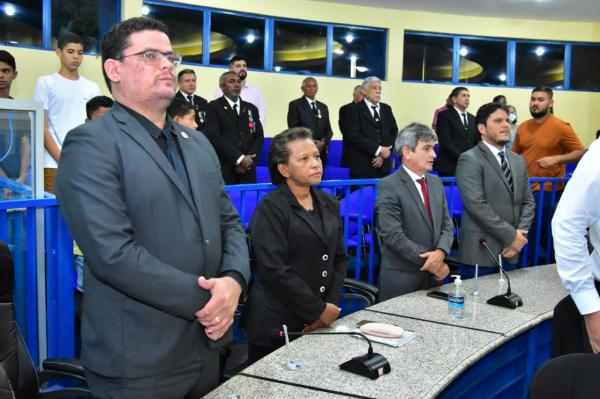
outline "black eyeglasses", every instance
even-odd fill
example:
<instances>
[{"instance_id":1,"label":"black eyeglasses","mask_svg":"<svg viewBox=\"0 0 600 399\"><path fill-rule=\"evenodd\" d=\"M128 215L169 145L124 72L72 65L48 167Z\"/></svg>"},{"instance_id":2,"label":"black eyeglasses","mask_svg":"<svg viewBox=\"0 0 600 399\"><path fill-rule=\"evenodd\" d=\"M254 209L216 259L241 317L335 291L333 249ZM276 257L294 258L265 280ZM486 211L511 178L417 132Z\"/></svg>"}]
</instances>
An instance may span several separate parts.
<instances>
[{"instance_id":1,"label":"black eyeglasses","mask_svg":"<svg viewBox=\"0 0 600 399\"><path fill-rule=\"evenodd\" d=\"M162 61L165 57L174 67L178 67L181 61L182 57L180 54L171 52L162 52L158 50L154 49L149 49L142 51L136 53L122 56L116 59L121 61L128 57L134 56L143 55L144 61L147 65L154 66L158 66Z\"/></svg>"}]
</instances>

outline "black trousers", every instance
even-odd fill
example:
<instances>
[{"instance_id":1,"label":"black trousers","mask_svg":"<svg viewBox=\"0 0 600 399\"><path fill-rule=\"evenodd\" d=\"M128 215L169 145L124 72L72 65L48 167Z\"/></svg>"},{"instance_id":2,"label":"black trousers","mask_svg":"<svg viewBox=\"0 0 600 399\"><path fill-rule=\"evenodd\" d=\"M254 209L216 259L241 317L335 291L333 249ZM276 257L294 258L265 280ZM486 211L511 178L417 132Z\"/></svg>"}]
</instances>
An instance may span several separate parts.
<instances>
[{"instance_id":1,"label":"black trousers","mask_svg":"<svg viewBox=\"0 0 600 399\"><path fill-rule=\"evenodd\" d=\"M569 295L559 302L559 303L554 309L554 313L552 325L553 329L552 340L552 358L573 353L593 353L585 325L584 318L579 312L571 296ZM596 281L594 285L600 294L600 282Z\"/></svg>"},{"instance_id":2,"label":"black trousers","mask_svg":"<svg viewBox=\"0 0 600 399\"><path fill-rule=\"evenodd\" d=\"M86 380L94 397L106 399L199 399L218 385L219 369L219 355L217 350L205 350L201 361L195 362L182 368L155 375L136 378L108 377L94 373L87 369L85 371Z\"/></svg>"}]
</instances>

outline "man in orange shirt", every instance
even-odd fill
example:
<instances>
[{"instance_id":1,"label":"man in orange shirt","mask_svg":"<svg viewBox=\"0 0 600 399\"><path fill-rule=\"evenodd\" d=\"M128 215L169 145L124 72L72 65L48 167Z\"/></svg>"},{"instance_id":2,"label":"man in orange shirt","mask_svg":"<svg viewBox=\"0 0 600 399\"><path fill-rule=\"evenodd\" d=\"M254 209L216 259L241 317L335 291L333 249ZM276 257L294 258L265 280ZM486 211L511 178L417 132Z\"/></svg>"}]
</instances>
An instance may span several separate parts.
<instances>
[{"instance_id":1,"label":"man in orange shirt","mask_svg":"<svg viewBox=\"0 0 600 399\"><path fill-rule=\"evenodd\" d=\"M578 161L586 151L570 124L556 117L550 112L554 104L552 89L545 87L535 87L532 92L530 102L530 112L533 118L522 123L519 127L511 151L522 155L525 159L530 177L560 178L566 176L565 164ZM542 207L541 241L536 242L537 221L534 223L530 232L530 242L534 242L542 248L547 248L547 239L550 232L550 222L555 208L554 204L557 204L565 184L557 185L555 199L552 203L552 183L543 184L545 193L542 203L540 203L540 183L535 183L532 188L537 210ZM529 251L532 256L535 248L531 245ZM541 250L540 254L545 254L546 250Z\"/></svg>"}]
</instances>

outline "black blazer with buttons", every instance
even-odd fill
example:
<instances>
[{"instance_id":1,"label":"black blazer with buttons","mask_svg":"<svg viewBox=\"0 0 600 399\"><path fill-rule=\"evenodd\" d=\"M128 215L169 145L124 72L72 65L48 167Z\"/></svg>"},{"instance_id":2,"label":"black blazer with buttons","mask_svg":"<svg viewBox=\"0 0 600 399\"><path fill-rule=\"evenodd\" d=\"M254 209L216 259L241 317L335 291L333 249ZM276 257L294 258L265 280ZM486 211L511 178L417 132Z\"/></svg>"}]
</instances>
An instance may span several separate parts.
<instances>
[{"instance_id":1,"label":"black blazer with buttons","mask_svg":"<svg viewBox=\"0 0 600 399\"><path fill-rule=\"evenodd\" d=\"M459 156L464 152L475 146L480 140L480 135L475 127L475 116L467 112L468 126L466 129L459 114L454 107L449 107L448 109L439 113L436 128L436 133L438 137L439 147L439 151L437 157L434 162L434 168L439 172L441 176L454 176Z\"/></svg>"},{"instance_id":2,"label":"black blazer with buttons","mask_svg":"<svg viewBox=\"0 0 600 399\"><path fill-rule=\"evenodd\" d=\"M289 128L298 127L305 127L311 130L315 139L320 140L324 140L327 144L331 140L333 133L330 122L328 107L324 103L315 100L317 109L319 111L321 118L315 116L305 96L295 100L294 100L289 103L287 118L288 126Z\"/></svg>"},{"instance_id":3,"label":"black blazer with buttons","mask_svg":"<svg viewBox=\"0 0 600 399\"><path fill-rule=\"evenodd\" d=\"M251 183L256 183L255 168L241 176L254 178L240 181L235 170L236 162L241 155L256 154L255 163L258 164L260 154L264 139L264 135L257 107L250 103L240 99L240 111L239 115L231 108L227 100L223 96L208 103L206 128L204 132L214 148L220 160L223 177L226 184Z\"/></svg>"},{"instance_id":4,"label":"black blazer with buttons","mask_svg":"<svg viewBox=\"0 0 600 399\"><path fill-rule=\"evenodd\" d=\"M323 230L317 226L312 216L305 211L284 182L275 190L263 198L254 214L250 228L252 245L256 261L255 282L250 291L242 322L250 344L266 347L280 346L281 341L272 336L272 332L280 328L285 323L290 331L300 331L307 325L319 319L327 303L337 303L346 273L348 259L343 238L343 229L339 213L339 205L335 198L319 190L312 190L315 206L319 206L321 212Z\"/></svg>"},{"instance_id":5,"label":"black blazer with buttons","mask_svg":"<svg viewBox=\"0 0 600 399\"><path fill-rule=\"evenodd\" d=\"M380 102L380 124L379 128L365 101L340 108L340 119L339 123L343 138L342 166L350 168L351 178L379 178L389 175L391 168L391 156L386 159L380 168L374 168L371 163L379 146L393 146L398 132L398 128L390 106Z\"/></svg>"},{"instance_id":6,"label":"black blazer with buttons","mask_svg":"<svg viewBox=\"0 0 600 399\"><path fill-rule=\"evenodd\" d=\"M206 113L208 105L208 101L202 97L194 94L193 97L194 106L196 110L195 115L195 120L198 126L196 130L203 131L206 125ZM181 99L188 101L185 97L181 91L177 91L176 96Z\"/></svg>"}]
</instances>

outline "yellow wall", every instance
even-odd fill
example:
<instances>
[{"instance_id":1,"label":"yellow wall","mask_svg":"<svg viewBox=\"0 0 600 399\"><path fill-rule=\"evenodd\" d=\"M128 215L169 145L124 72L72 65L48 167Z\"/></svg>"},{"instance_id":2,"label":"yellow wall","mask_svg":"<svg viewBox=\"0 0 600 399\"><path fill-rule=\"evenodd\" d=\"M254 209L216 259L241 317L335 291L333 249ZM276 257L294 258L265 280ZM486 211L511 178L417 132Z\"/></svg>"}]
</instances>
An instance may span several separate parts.
<instances>
[{"instance_id":1,"label":"yellow wall","mask_svg":"<svg viewBox=\"0 0 600 399\"><path fill-rule=\"evenodd\" d=\"M414 30L487 36L552 40L600 42L600 23L586 23L474 17L370 8L307 0L254 0L250 1L228 0L180 0L185 3L273 16L381 27L389 29L387 79L384 83L385 102L392 105L399 127L414 121L430 124L434 109L441 105L453 86L402 82L402 58L404 30ZM251 71L247 80L262 89L267 105L266 135L271 136L286 128L287 103L301 94L299 88L303 76ZM570 122L585 144L590 144L600 126L600 93L558 91L554 94L556 115ZM7 48L16 58L20 75L13 87L13 97L25 99L32 96L36 78L41 75L52 73L58 70L58 59L52 52L11 47ZM356 80L330 77L319 77L319 99L329 105L332 116L332 125L337 138L341 138L337 125L337 111L340 106L350 101L352 88L360 82ZM470 110L474 114L478 106L489 101L497 94L505 94L511 103L516 106L521 121L529 117L528 107L529 89L504 89L472 86L470 90L472 100ZM218 78L223 69L219 68L193 67L198 75L198 93L209 100L213 98ZM103 83L99 57L88 56L80 69L83 75L98 82L103 90L108 93ZM140 15L142 0L122 0L123 6L122 14L124 18Z\"/></svg>"}]
</instances>

